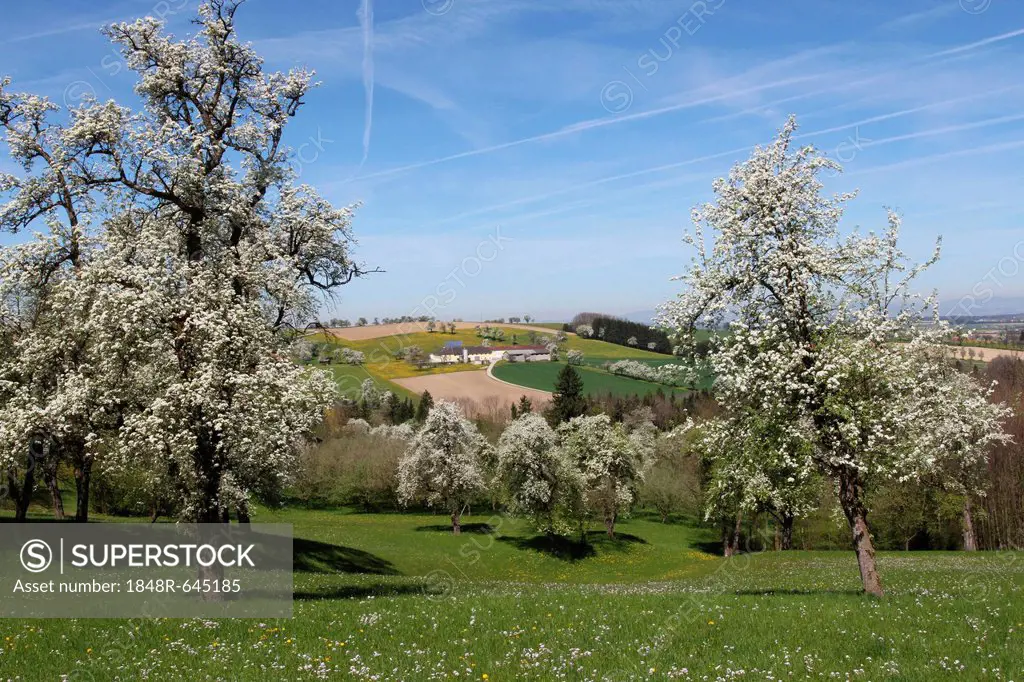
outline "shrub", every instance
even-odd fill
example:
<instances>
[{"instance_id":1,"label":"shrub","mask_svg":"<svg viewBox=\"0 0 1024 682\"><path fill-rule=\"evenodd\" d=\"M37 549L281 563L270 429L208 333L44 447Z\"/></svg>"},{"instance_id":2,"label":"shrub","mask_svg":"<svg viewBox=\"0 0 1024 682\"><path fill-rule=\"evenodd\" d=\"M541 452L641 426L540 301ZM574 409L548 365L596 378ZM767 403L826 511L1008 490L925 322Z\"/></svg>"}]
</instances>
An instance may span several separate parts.
<instances>
[{"instance_id":1,"label":"shrub","mask_svg":"<svg viewBox=\"0 0 1024 682\"><path fill-rule=\"evenodd\" d=\"M355 506L367 511L394 510L398 508L396 494L398 461L405 447L405 442L397 438L381 435L376 428L373 432L351 432L307 449L301 456L293 487L286 495L290 500L313 507Z\"/></svg>"}]
</instances>

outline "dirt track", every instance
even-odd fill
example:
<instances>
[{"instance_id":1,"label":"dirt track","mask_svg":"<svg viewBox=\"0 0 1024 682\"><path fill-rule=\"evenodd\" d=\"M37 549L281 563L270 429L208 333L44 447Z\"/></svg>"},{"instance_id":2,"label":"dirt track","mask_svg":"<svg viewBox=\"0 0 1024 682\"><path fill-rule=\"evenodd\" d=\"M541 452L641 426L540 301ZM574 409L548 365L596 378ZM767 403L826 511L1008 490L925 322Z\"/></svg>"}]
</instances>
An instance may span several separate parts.
<instances>
[{"instance_id":1,"label":"dirt track","mask_svg":"<svg viewBox=\"0 0 1024 682\"><path fill-rule=\"evenodd\" d=\"M362 327L330 328L330 332L341 339L353 341L359 341L395 335L426 332L426 323L411 322L382 325L369 325ZM531 330L554 335L556 330L542 327L520 324L507 324L468 322L456 322L457 329L467 329L471 330L478 326L486 324L508 328L522 329L527 331Z\"/></svg>"},{"instance_id":2,"label":"dirt track","mask_svg":"<svg viewBox=\"0 0 1024 682\"><path fill-rule=\"evenodd\" d=\"M427 389L435 399L474 401L481 410L507 410L512 403L518 402L521 396L526 395L536 408L550 401L552 395L545 391L512 385L490 378L484 369L478 371L464 371L445 374L430 375L392 380L398 384L418 394Z\"/></svg>"}]
</instances>

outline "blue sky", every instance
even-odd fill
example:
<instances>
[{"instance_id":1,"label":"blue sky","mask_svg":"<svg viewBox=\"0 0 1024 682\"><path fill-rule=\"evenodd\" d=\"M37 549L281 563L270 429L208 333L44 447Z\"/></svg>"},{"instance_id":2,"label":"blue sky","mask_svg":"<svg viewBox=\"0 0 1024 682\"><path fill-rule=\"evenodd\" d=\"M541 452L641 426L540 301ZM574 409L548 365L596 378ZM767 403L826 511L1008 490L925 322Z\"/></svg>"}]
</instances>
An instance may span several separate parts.
<instances>
[{"instance_id":1,"label":"blue sky","mask_svg":"<svg viewBox=\"0 0 1024 682\"><path fill-rule=\"evenodd\" d=\"M541 319L561 319L581 310L621 313L651 309L678 291L670 277L682 270L690 255L680 240L692 206L711 197L711 181L772 137L790 112L797 114L803 137L845 164L846 174L828 180L829 190L861 189L845 220L849 228L882 229L887 205L904 213L904 245L913 256L927 258L936 235L944 236L943 259L921 282L939 290L947 310L973 291L976 313L1024 310L1024 79L1024 4L1007 0L876 1L796 0L784 8L741 0L356 0L291 3L249 0L237 17L242 37L253 42L273 69L309 65L323 82L289 132L301 178L338 204L362 201L355 224L360 258L387 271L348 286L324 315L350 318L429 313L448 320L530 314ZM4 6L5 37L0 39L0 72L13 76L17 87L73 104L86 93L131 100L132 78L97 29L103 23L149 14L165 16L172 33L186 34L195 1L37 2Z\"/></svg>"}]
</instances>

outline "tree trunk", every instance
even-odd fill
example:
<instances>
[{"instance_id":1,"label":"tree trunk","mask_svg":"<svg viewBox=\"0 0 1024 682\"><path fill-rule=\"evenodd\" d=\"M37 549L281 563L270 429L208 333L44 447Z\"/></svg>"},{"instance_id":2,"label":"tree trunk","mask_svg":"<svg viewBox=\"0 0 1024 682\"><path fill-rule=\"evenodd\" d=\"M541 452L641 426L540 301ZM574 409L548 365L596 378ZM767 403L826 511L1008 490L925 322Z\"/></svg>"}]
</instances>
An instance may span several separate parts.
<instances>
[{"instance_id":1,"label":"tree trunk","mask_svg":"<svg viewBox=\"0 0 1024 682\"><path fill-rule=\"evenodd\" d=\"M739 542L743 516L742 512L738 512L735 521L734 526L730 529L727 525L723 530L723 539L724 549L723 553L725 557L731 557L738 553Z\"/></svg>"},{"instance_id":2,"label":"tree trunk","mask_svg":"<svg viewBox=\"0 0 1024 682\"><path fill-rule=\"evenodd\" d=\"M75 522L84 523L88 521L90 480L91 476L91 468L92 462L91 458L83 458L76 465L74 471L76 491L76 509Z\"/></svg>"},{"instance_id":3,"label":"tree trunk","mask_svg":"<svg viewBox=\"0 0 1024 682\"><path fill-rule=\"evenodd\" d=\"M606 530L607 537L611 538L615 538L615 528L616 516L614 511L610 512L611 513L606 513L604 519Z\"/></svg>"},{"instance_id":4,"label":"tree trunk","mask_svg":"<svg viewBox=\"0 0 1024 682\"><path fill-rule=\"evenodd\" d=\"M57 474L57 461L51 452L51 456L47 461L44 471L44 481L50 493L51 497L54 515L55 519L59 521L64 519L65 516L61 490L59 486Z\"/></svg>"},{"instance_id":5,"label":"tree trunk","mask_svg":"<svg viewBox=\"0 0 1024 682\"><path fill-rule=\"evenodd\" d=\"M16 522L25 522L27 517L27 512L30 505L35 486L34 463L31 462L25 472L23 482L20 489L12 485L12 493L15 500L15 518Z\"/></svg>"},{"instance_id":6,"label":"tree trunk","mask_svg":"<svg viewBox=\"0 0 1024 682\"><path fill-rule=\"evenodd\" d=\"M15 522L22 522L26 521L28 506L31 499L32 488L34 488L34 467L30 459L29 468L25 471L23 481L19 484L17 473L13 468L8 470L7 474L8 484L8 488L11 498L15 504Z\"/></svg>"},{"instance_id":7,"label":"tree trunk","mask_svg":"<svg viewBox=\"0 0 1024 682\"><path fill-rule=\"evenodd\" d=\"M199 580L199 593L202 601L217 602L225 601L225 593L221 588L225 574L224 567L216 561L208 567L197 564L197 576ZM200 544L209 544L216 545L221 532L217 528L218 515L214 512L207 515L213 520L200 524L199 529Z\"/></svg>"},{"instance_id":8,"label":"tree trunk","mask_svg":"<svg viewBox=\"0 0 1024 682\"><path fill-rule=\"evenodd\" d=\"M781 549L784 551L793 549L793 532L795 520L793 514L785 514L782 516L781 541Z\"/></svg>"},{"instance_id":9,"label":"tree trunk","mask_svg":"<svg viewBox=\"0 0 1024 682\"><path fill-rule=\"evenodd\" d=\"M245 506L241 505L236 508L236 512L239 524L248 525L251 523L249 509Z\"/></svg>"},{"instance_id":10,"label":"tree trunk","mask_svg":"<svg viewBox=\"0 0 1024 682\"><path fill-rule=\"evenodd\" d=\"M460 511L453 511L451 515L452 527L452 531L455 536L461 534L461 515Z\"/></svg>"},{"instance_id":11,"label":"tree trunk","mask_svg":"<svg viewBox=\"0 0 1024 682\"><path fill-rule=\"evenodd\" d=\"M963 513L963 538L965 551L977 551L977 541L974 527L970 497L966 495L965 499Z\"/></svg>"},{"instance_id":12,"label":"tree trunk","mask_svg":"<svg viewBox=\"0 0 1024 682\"><path fill-rule=\"evenodd\" d=\"M844 469L839 476L839 494L841 505L850 525L864 591L869 594L880 597L884 594L876 565L875 554L866 518L867 511L862 499L862 484L858 471Z\"/></svg>"}]
</instances>

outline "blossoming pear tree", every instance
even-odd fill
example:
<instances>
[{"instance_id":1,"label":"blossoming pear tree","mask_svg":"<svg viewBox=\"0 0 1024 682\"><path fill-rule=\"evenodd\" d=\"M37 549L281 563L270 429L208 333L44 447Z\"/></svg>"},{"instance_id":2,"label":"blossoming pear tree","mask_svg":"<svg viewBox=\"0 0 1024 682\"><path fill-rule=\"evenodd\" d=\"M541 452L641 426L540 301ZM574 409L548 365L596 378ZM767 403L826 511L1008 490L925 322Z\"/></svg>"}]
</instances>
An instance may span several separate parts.
<instances>
[{"instance_id":1,"label":"blossoming pear tree","mask_svg":"<svg viewBox=\"0 0 1024 682\"><path fill-rule=\"evenodd\" d=\"M23 521L40 473L44 473L59 519L64 510L55 475L58 461L65 460L73 467L78 491L76 519L83 522L87 517L89 469L93 458L86 437L104 416L96 403L101 378L78 375L75 381L62 376L79 365L84 340L67 303L68 290L86 263L95 243L90 239L91 214L96 199L72 177L63 128L49 120L58 107L43 97L12 92L10 78L0 78L0 124L12 159L27 172L24 177L0 172L0 213L0 231L18 233L33 229L36 237L24 243L0 247L0 470L5 471L18 519Z\"/></svg>"},{"instance_id":2,"label":"blossoming pear tree","mask_svg":"<svg viewBox=\"0 0 1024 682\"><path fill-rule=\"evenodd\" d=\"M16 158L31 157L21 177L3 176L0 188L8 200L0 208L0 225L21 231L39 222L51 228L49 252L79 268L66 286L71 320L79 320L84 347L66 353L57 385L76 387L76 400L39 388L31 401L6 399L10 392L24 391L16 378L5 385L2 437L6 456L45 413L49 424L76 424L70 416L87 404L99 422L66 434L110 454L108 465L162 467L182 495L183 518L206 522L222 520L232 508L243 518L250 495L271 494L286 480L300 444L335 396L333 382L320 371L296 366L286 358L287 329L301 325L316 310L318 293L327 295L368 271L352 259L352 208L335 208L308 186L294 184L284 132L314 85L311 72L267 73L253 47L239 41L235 31L236 1L212 0L200 6L195 36L178 40L164 33L162 21L151 18L113 25L104 30L137 76L138 107L89 100L69 112L67 122L50 123L57 106L37 97L8 94L8 81L3 81L0 116L10 121L8 139ZM83 262L79 227L85 210L92 216L98 248Z\"/></svg>"},{"instance_id":3,"label":"blossoming pear tree","mask_svg":"<svg viewBox=\"0 0 1024 682\"><path fill-rule=\"evenodd\" d=\"M935 390L923 392L919 407L923 415L915 421L919 428L917 438L921 451L934 458L934 464L924 482L931 486L963 498L962 517L964 550L975 551L977 546L972 510L972 497L986 495L983 482L990 446L1012 442L1011 436L1001 429L1001 424L1011 417L1012 411L1006 405L991 401L994 385L985 387L948 363L931 363L926 369L930 374L929 381L921 384L935 386Z\"/></svg>"},{"instance_id":4,"label":"blossoming pear tree","mask_svg":"<svg viewBox=\"0 0 1024 682\"><path fill-rule=\"evenodd\" d=\"M731 333L715 338L707 360L716 377L716 397L729 414L753 413L764 423L776 423L786 429L785 441L805 443L811 457L786 459L789 448L767 450L759 468L764 471L796 466L795 478L806 478L817 472L834 482L852 537L865 592L882 595L864 499L866 486L879 479L919 480L935 470L935 456L920 435L946 417L920 407L923 399L939 390L927 369L946 359L934 351L946 332L935 314L934 297L923 298L910 291L915 277L938 259L938 248L926 263L912 267L898 245L900 218L890 211L888 228L881 234L853 232L844 237L839 228L844 206L855 194L824 195L820 173L841 170L839 165L810 146L796 148L792 141L797 123L791 117L771 146L756 148L750 158L713 183L717 201L693 210L694 233L686 239L697 251L691 266L680 278L687 288L659 311L659 321L676 332L684 349L693 346L697 327L715 327L728 320ZM985 427L986 434L999 428L991 420Z\"/></svg>"},{"instance_id":5,"label":"blossoming pear tree","mask_svg":"<svg viewBox=\"0 0 1024 682\"><path fill-rule=\"evenodd\" d=\"M744 513L767 513L774 519L778 533L779 549L792 549L794 523L815 509L819 501L821 489L820 479L810 461L811 453L807 441L797 435L775 414L772 421L764 421L757 413L741 413L708 420L699 431L696 447L709 464L710 478L707 489L705 518L732 519L738 525ZM725 554L730 555L737 551L735 533L726 537Z\"/></svg>"},{"instance_id":6,"label":"blossoming pear tree","mask_svg":"<svg viewBox=\"0 0 1024 682\"><path fill-rule=\"evenodd\" d=\"M614 537L616 520L620 514L629 510L636 498L637 489L643 481L645 468L653 453L653 440L647 428L631 434L622 423L613 423L607 414L574 417L557 428L558 447L562 449L567 459L575 463L583 479L585 496L590 506L598 511L603 519L608 537Z\"/></svg>"},{"instance_id":7,"label":"blossoming pear tree","mask_svg":"<svg viewBox=\"0 0 1024 682\"><path fill-rule=\"evenodd\" d=\"M538 528L549 535L563 530L563 509L579 507L576 498L582 489L582 480L574 462L567 458L564 451L558 448L555 432L541 415L527 411L509 424L502 434L497 445L496 483L505 490L510 512L531 517Z\"/></svg>"},{"instance_id":8,"label":"blossoming pear tree","mask_svg":"<svg viewBox=\"0 0 1024 682\"><path fill-rule=\"evenodd\" d=\"M398 498L404 504L422 501L429 506L443 509L450 514L453 534L461 534L461 512L485 487L482 462L485 449L490 447L473 423L465 417L456 403L440 400L433 405L422 426L410 444L399 463L398 478Z\"/></svg>"}]
</instances>

